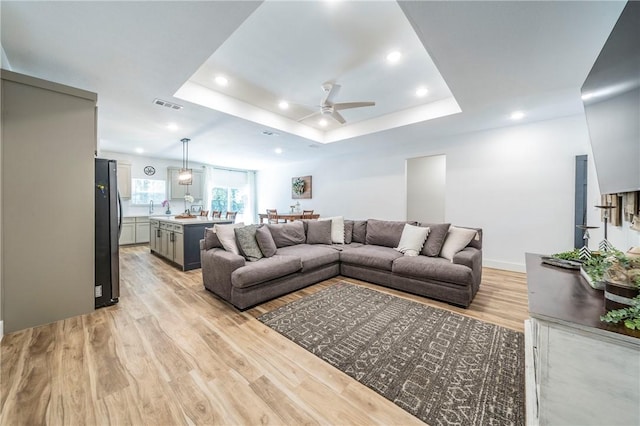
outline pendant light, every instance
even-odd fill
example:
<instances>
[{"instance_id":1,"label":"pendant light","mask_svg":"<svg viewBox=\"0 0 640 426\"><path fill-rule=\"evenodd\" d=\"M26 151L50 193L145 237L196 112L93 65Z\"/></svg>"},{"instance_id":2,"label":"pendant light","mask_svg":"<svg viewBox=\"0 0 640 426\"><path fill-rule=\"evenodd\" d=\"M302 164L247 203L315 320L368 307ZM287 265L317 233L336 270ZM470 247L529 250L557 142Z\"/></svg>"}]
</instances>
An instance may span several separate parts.
<instances>
[{"instance_id":1,"label":"pendant light","mask_svg":"<svg viewBox=\"0 0 640 426\"><path fill-rule=\"evenodd\" d=\"M183 144L183 162L182 167L179 172L178 179L178 183L181 185L192 185L192 169L189 168L188 159L188 144L190 139L186 138L180 139Z\"/></svg>"}]
</instances>

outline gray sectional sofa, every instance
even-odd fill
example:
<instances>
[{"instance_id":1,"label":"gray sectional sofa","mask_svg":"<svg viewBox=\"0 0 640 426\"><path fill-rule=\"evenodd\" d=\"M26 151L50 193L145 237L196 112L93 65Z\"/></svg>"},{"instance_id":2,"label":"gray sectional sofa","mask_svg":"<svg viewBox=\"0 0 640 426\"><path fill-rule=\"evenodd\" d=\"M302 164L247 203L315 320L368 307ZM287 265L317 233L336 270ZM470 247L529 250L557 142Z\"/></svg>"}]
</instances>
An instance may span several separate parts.
<instances>
[{"instance_id":1,"label":"gray sectional sofa","mask_svg":"<svg viewBox=\"0 0 640 426\"><path fill-rule=\"evenodd\" d=\"M205 237L200 243L203 280L205 288L240 309L247 308L338 275L354 278L461 306L468 307L480 287L482 270L482 229L453 227L448 224L421 224L370 219L366 221L341 220L337 229L335 221L299 221L283 224L254 225L235 228L236 242L223 239L222 228L215 233L213 228L205 230ZM420 227L429 227L430 231L418 255L403 254L397 249L406 223ZM474 237L463 247L452 247L453 233L458 234L462 229ZM448 259L441 257L446 250Z\"/></svg>"}]
</instances>

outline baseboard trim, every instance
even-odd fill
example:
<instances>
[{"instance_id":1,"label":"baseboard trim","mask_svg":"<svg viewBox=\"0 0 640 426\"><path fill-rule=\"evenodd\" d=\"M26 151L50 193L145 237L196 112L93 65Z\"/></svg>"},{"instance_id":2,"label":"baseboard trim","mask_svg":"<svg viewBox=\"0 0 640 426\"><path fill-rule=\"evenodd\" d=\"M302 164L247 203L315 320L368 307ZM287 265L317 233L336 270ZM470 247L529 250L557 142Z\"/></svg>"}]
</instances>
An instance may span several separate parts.
<instances>
[{"instance_id":1,"label":"baseboard trim","mask_svg":"<svg viewBox=\"0 0 640 426\"><path fill-rule=\"evenodd\" d=\"M3 322L4 321L0 321L0 343L2 340L4 335Z\"/></svg>"},{"instance_id":2,"label":"baseboard trim","mask_svg":"<svg viewBox=\"0 0 640 426\"><path fill-rule=\"evenodd\" d=\"M523 264L514 263L497 261L489 260L483 260L483 267L487 267L491 268L504 270L508 271L526 273L526 266Z\"/></svg>"}]
</instances>

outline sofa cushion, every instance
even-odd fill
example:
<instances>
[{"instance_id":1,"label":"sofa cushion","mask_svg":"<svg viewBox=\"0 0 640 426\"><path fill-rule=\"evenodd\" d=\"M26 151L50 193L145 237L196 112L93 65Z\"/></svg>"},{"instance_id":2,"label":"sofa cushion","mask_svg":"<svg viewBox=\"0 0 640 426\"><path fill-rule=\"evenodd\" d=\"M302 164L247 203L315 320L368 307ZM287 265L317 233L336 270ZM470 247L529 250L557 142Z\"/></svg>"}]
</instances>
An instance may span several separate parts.
<instances>
[{"instance_id":1,"label":"sofa cushion","mask_svg":"<svg viewBox=\"0 0 640 426\"><path fill-rule=\"evenodd\" d=\"M244 226L244 223L240 223L236 224L214 224L214 232L216 233L219 240L225 250L238 255L240 254L237 244L235 235L234 228Z\"/></svg>"},{"instance_id":2,"label":"sofa cushion","mask_svg":"<svg viewBox=\"0 0 640 426\"><path fill-rule=\"evenodd\" d=\"M429 234L421 252L422 255L434 257L439 255L443 244L446 238L450 223L439 224L421 223L420 222L420 226L430 228Z\"/></svg>"},{"instance_id":3,"label":"sofa cushion","mask_svg":"<svg viewBox=\"0 0 640 426\"><path fill-rule=\"evenodd\" d=\"M257 229L256 234L256 240L264 257L270 257L276 254L277 248L270 231L267 227L264 226Z\"/></svg>"},{"instance_id":4,"label":"sofa cushion","mask_svg":"<svg viewBox=\"0 0 640 426\"><path fill-rule=\"evenodd\" d=\"M291 222L282 224L270 224L266 225L270 231L277 248L289 246L297 244L303 244L306 240L303 223L300 221Z\"/></svg>"},{"instance_id":5,"label":"sofa cushion","mask_svg":"<svg viewBox=\"0 0 640 426\"><path fill-rule=\"evenodd\" d=\"M354 221L350 220L344 220L344 244L350 244L352 241L353 233Z\"/></svg>"},{"instance_id":6,"label":"sofa cushion","mask_svg":"<svg viewBox=\"0 0 640 426\"><path fill-rule=\"evenodd\" d=\"M264 257L258 244L256 238L257 229L263 225L248 225L244 227L235 228L234 230L238 247L241 255L250 262L256 261Z\"/></svg>"},{"instance_id":7,"label":"sofa cushion","mask_svg":"<svg viewBox=\"0 0 640 426\"><path fill-rule=\"evenodd\" d=\"M472 229L451 226L448 231L447 235L440 253L440 256L453 262L454 255L466 247L477 235L477 231Z\"/></svg>"},{"instance_id":8,"label":"sofa cushion","mask_svg":"<svg viewBox=\"0 0 640 426\"><path fill-rule=\"evenodd\" d=\"M302 262L302 272L305 272L326 265L339 262L340 256L340 252L329 246L313 245L304 244L300 245L290 246L278 249L277 255L281 255L294 256L300 258Z\"/></svg>"},{"instance_id":9,"label":"sofa cushion","mask_svg":"<svg viewBox=\"0 0 640 426\"><path fill-rule=\"evenodd\" d=\"M217 235L214 231L214 227L210 228L205 228L204 237L204 249L209 250L213 248L223 248L223 247Z\"/></svg>"},{"instance_id":10,"label":"sofa cushion","mask_svg":"<svg viewBox=\"0 0 640 426\"><path fill-rule=\"evenodd\" d=\"M466 286L471 286L473 283L473 277L472 270L466 266L452 263L444 258L423 256L409 257L404 256L394 261L392 269L393 273L404 276L417 278L418 279L440 281Z\"/></svg>"},{"instance_id":11,"label":"sofa cushion","mask_svg":"<svg viewBox=\"0 0 640 426\"><path fill-rule=\"evenodd\" d=\"M334 216L336 217L319 218L318 221L331 221L331 239L333 243L340 244L344 244L344 218L341 216Z\"/></svg>"},{"instance_id":12,"label":"sofa cushion","mask_svg":"<svg viewBox=\"0 0 640 426\"><path fill-rule=\"evenodd\" d=\"M341 251L340 254L340 260L347 263L384 270L391 271L392 267L393 261L403 256L403 255L392 248L385 247L374 245L364 245L360 247Z\"/></svg>"},{"instance_id":13,"label":"sofa cushion","mask_svg":"<svg viewBox=\"0 0 640 426\"><path fill-rule=\"evenodd\" d=\"M366 230L367 222L360 220L354 220L352 239L352 242L364 244L366 241Z\"/></svg>"},{"instance_id":14,"label":"sofa cushion","mask_svg":"<svg viewBox=\"0 0 640 426\"><path fill-rule=\"evenodd\" d=\"M402 253L406 256L416 256L420 253L429 232L429 228L421 227L408 224L405 224L398 246L394 249Z\"/></svg>"},{"instance_id":15,"label":"sofa cushion","mask_svg":"<svg viewBox=\"0 0 640 426\"><path fill-rule=\"evenodd\" d=\"M366 244L376 245L393 248L398 246L404 227L407 222L393 221L388 221L369 219L366 226Z\"/></svg>"},{"instance_id":16,"label":"sofa cushion","mask_svg":"<svg viewBox=\"0 0 640 426\"><path fill-rule=\"evenodd\" d=\"M307 226L306 243L309 244L332 244L331 235L331 222L327 221L310 221L305 225Z\"/></svg>"},{"instance_id":17,"label":"sofa cushion","mask_svg":"<svg viewBox=\"0 0 640 426\"><path fill-rule=\"evenodd\" d=\"M234 287L241 288L245 288L288 275L300 271L302 267L302 263L299 257L282 255L277 254L271 257L258 260L260 261L248 263L232 272L231 277L231 282Z\"/></svg>"}]
</instances>

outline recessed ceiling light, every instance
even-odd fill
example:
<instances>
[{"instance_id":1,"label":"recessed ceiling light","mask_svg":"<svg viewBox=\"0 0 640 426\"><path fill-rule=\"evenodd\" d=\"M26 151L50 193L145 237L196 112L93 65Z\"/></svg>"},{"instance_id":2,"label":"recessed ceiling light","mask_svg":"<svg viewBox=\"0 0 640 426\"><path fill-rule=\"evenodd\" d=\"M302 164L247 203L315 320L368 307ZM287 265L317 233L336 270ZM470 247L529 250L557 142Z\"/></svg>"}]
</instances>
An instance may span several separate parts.
<instances>
[{"instance_id":1,"label":"recessed ceiling light","mask_svg":"<svg viewBox=\"0 0 640 426\"><path fill-rule=\"evenodd\" d=\"M322 118L324 119L320 119L318 122L319 125L325 127L323 126L327 126L328 123L326 119Z\"/></svg>"},{"instance_id":2,"label":"recessed ceiling light","mask_svg":"<svg viewBox=\"0 0 640 426\"><path fill-rule=\"evenodd\" d=\"M583 100L587 100L592 98L593 97L593 93L586 93L581 96L582 101Z\"/></svg>"},{"instance_id":3,"label":"recessed ceiling light","mask_svg":"<svg viewBox=\"0 0 640 426\"><path fill-rule=\"evenodd\" d=\"M429 90L425 87L421 86L422 87L417 88L415 94L418 97L423 97L427 95L428 91Z\"/></svg>"},{"instance_id":4,"label":"recessed ceiling light","mask_svg":"<svg viewBox=\"0 0 640 426\"><path fill-rule=\"evenodd\" d=\"M144 153L144 150L141 148L136 148L135 151L136 153L140 154Z\"/></svg>"},{"instance_id":5,"label":"recessed ceiling light","mask_svg":"<svg viewBox=\"0 0 640 426\"><path fill-rule=\"evenodd\" d=\"M282 154L283 150L280 148L275 148L274 152L277 154Z\"/></svg>"},{"instance_id":6,"label":"recessed ceiling light","mask_svg":"<svg viewBox=\"0 0 640 426\"><path fill-rule=\"evenodd\" d=\"M280 109L281 109L285 110L289 108L289 103L287 101L281 100L278 105Z\"/></svg>"},{"instance_id":7,"label":"recessed ceiling light","mask_svg":"<svg viewBox=\"0 0 640 426\"><path fill-rule=\"evenodd\" d=\"M389 53L386 58L388 62L393 64L398 62L400 59L402 55L401 52L397 51L393 51Z\"/></svg>"},{"instance_id":8,"label":"recessed ceiling light","mask_svg":"<svg viewBox=\"0 0 640 426\"><path fill-rule=\"evenodd\" d=\"M177 131L179 128L177 124L175 123L168 123L166 127L169 130L173 131Z\"/></svg>"},{"instance_id":9,"label":"recessed ceiling light","mask_svg":"<svg viewBox=\"0 0 640 426\"><path fill-rule=\"evenodd\" d=\"M220 86L227 86L228 84L228 79L225 77L221 75L215 77L215 82Z\"/></svg>"},{"instance_id":10,"label":"recessed ceiling light","mask_svg":"<svg viewBox=\"0 0 640 426\"><path fill-rule=\"evenodd\" d=\"M525 117L525 116L524 112L520 111L514 111L510 116L511 119L514 120L519 120Z\"/></svg>"}]
</instances>

